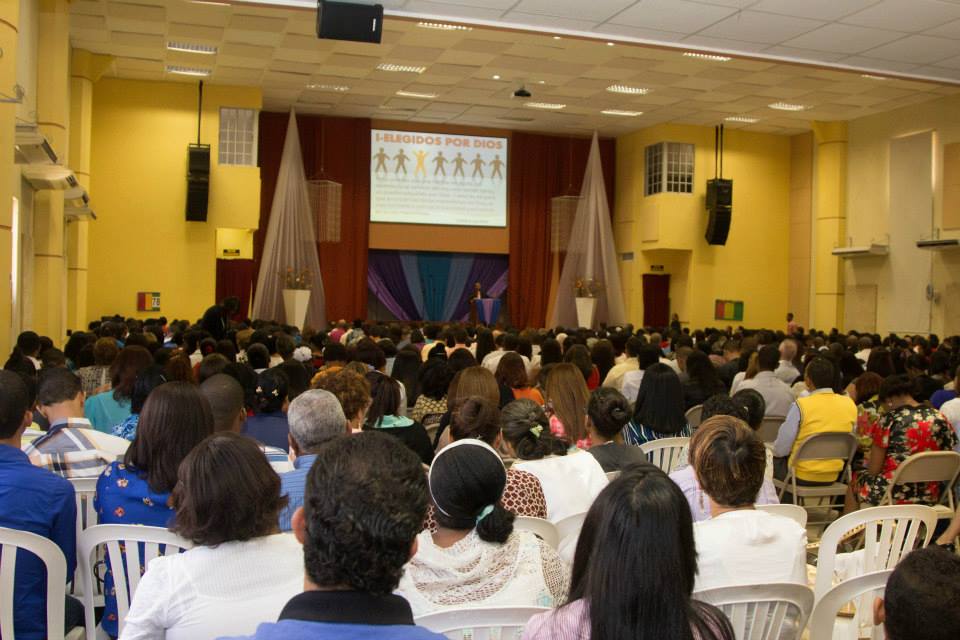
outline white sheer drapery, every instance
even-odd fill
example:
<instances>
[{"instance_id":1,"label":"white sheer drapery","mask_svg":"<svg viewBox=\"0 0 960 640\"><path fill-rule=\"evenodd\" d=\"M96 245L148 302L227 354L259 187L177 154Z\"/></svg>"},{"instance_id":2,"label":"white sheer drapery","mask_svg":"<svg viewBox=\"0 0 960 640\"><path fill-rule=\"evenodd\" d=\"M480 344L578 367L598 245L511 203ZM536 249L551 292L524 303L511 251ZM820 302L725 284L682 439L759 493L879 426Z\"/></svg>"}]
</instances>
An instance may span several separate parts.
<instances>
[{"instance_id":1,"label":"white sheer drapery","mask_svg":"<svg viewBox=\"0 0 960 640\"><path fill-rule=\"evenodd\" d=\"M317 328L326 326L325 297L320 270L314 231L314 223L308 195L295 112L291 109L261 262L252 312L252 318L281 321L286 319L283 301L284 275L290 268L295 273L308 272L311 292L305 324Z\"/></svg>"},{"instance_id":2,"label":"white sheer drapery","mask_svg":"<svg viewBox=\"0 0 960 640\"><path fill-rule=\"evenodd\" d=\"M572 327L577 325L575 284L578 280L599 282L603 289L595 295L598 299L595 322L604 322L609 325L622 324L626 321L621 284L600 155L598 137L595 131L593 138L575 218L558 286L557 298L549 326L559 326Z\"/></svg>"}]
</instances>

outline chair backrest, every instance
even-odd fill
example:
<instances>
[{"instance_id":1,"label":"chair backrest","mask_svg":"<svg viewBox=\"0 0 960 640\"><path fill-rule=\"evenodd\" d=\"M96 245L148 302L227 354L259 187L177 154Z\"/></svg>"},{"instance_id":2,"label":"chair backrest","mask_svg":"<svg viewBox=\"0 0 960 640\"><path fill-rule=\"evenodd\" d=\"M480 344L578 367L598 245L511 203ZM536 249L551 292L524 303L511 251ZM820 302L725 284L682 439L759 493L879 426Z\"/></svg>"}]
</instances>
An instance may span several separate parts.
<instances>
[{"instance_id":1,"label":"chair backrest","mask_svg":"<svg viewBox=\"0 0 960 640\"><path fill-rule=\"evenodd\" d=\"M902 484L940 482L945 483L943 497L948 503L951 510L954 508L953 487L960 473L960 453L952 451L928 451L911 455L898 466L880 504L892 504L892 492L895 486Z\"/></svg>"},{"instance_id":2,"label":"chair backrest","mask_svg":"<svg viewBox=\"0 0 960 640\"><path fill-rule=\"evenodd\" d=\"M687 410L685 414L686 419L690 428L695 429L699 426L702 420L701 418L702 414L702 405L697 405Z\"/></svg>"},{"instance_id":3,"label":"chair backrest","mask_svg":"<svg viewBox=\"0 0 960 640\"><path fill-rule=\"evenodd\" d=\"M754 508L764 511L792 519L799 524L802 528L806 528L808 517L808 511L799 505L791 504L773 504L761 505L757 504Z\"/></svg>"},{"instance_id":4,"label":"chair backrest","mask_svg":"<svg viewBox=\"0 0 960 640\"><path fill-rule=\"evenodd\" d=\"M817 601L810 619L810 639L835 638L834 631L839 610L845 603L857 600L857 612L865 612L872 607L873 596L881 594L893 569L888 569L864 574L841 583L826 592ZM858 616L853 619L850 638L861 638L856 621ZM882 629L874 628L872 636L878 640L884 636Z\"/></svg>"},{"instance_id":5,"label":"chair backrest","mask_svg":"<svg viewBox=\"0 0 960 640\"><path fill-rule=\"evenodd\" d=\"M124 622L140 580L142 571L150 561L161 555L174 555L192 547L192 543L163 528L138 525L97 525L82 532L78 545L78 568L82 581L87 637L93 638L95 633L93 597L93 563L97 549L102 545L106 547L106 554L113 575L118 619L118 630L122 633Z\"/></svg>"},{"instance_id":6,"label":"chair backrest","mask_svg":"<svg viewBox=\"0 0 960 640\"><path fill-rule=\"evenodd\" d=\"M721 609L730 621L738 640L799 640L814 606L814 594L808 586L796 584L764 584L755 585L723 587L694 593L693 598L713 605Z\"/></svg>"},{"instance_id":7,"label":"chair backrest","mask_svg":"<svg viewBox=\"0 0 960 640\"><path fill-rule=\"evenodd\" d=\"M895 505L867 508L845 515L828 526L821 537L817 567L817 577L814 591L818 601L830 590L834 579L837 551L841 539L847 534L860 526L864 526L863 573L894 568L903 556L917 546L921 525L925 530L920 546L926 546L931 540L937 521L937 512L930 507L919 505Z\"/></svg>"},{"instance_id":8,"label":"chair backrest","mask_svg":"<svg viewBox=\"0 0 960 640\"><path fill-rule=\"evenodd\" d=\"M556 522L555 526L559 536L559 540L562 541L572 536L578 536L583 524L587 512L585 511L564 518Z\"/></svg>"},{"instance_id":9,"label":"chair backrest","mask_svg":"<svg viewBox=\"0 0 960 640\"><path fill-rule=\"evenodd\" d=\"M681 459L680 453L688 446L690 438L686 437L673 437L669 438L663 438L647 442L640 445L641 449L647 456L651 463L658 467L666 473L670 473L678 467Z\"/></svg>"},{"instance_id":10,"label":"chair backrest","mask_svg":"<svg viewBox=\"0 0 960 640\"><path fill-rule=\"evenodd\" d=\"M48 539L33 533L0 527L0 636L6 640L15 640L14 629L14 598L15 586L14 582L18 552L21 549L38 557L44 564L46 571L46 612L47 640L63 640L66 572L66 562L63 552L55 543ZM40 611L33 614L39 616Z\"/></svg>"},{"instance_id":11,"label":"chair backrest","mask_svg":"<svg viewBox=\"0 0 960 640\"><path fill-rule=\"evenodd\" d=\"M786 420L785 416L770 415L763 418L761 425L757 433L762 441L771 443L775 442L781 425Z\"/></svg>"},{"instance_id":12,"label":"chair backrest","mask_svg":"<svg viewBox=\"0 0 960 640\"><path fill-rule=\"evenodd\" d=\"M517 516L514 520L513 527L517 530L524 530L533 532L552 548L556 550L559 546L560 538L556 525L550 521L540 518L524 516Z\"/></svg>"},{"instance_id":13,"label":"chair backrest","mask_svg":"<svg viewBox=\"0 0 960 640\"><path fill-rule=\"evenodd\" d=\"M532 616L550 610L549 608L535 607L485 607L483 608L467 608L443 611L429 614L416 618L416 624L443 635L452 640L490 640L496 638L503 640L519 639L527 622Z\"/></svg>"},{"instance_id":14,"label":"chair backrest","mask_svg":"<svg viewBox=\"0 0 960 640\"><path fill-rule=\"evenodd\" d=\"M857 448L858 444L856 437L852 433L846 432L822 432L811 435L802 442L793 458L794 462L801 460L809 461L818 460L842 459L848 466Z\"/></svg>"},{"instance_id":15,"label":"chair backrest","mask_svg":"<svg viewBox=\"0 0 960 640\"><path fill-rule=\"evenodd\" d=\"M97 524L98 518L95 507L96 485L99 478L67 478L75 489L76 507L76 530L79 546L79 538L84 530ZM81 597L81 587L78 575L72 582L69 593L74 596ZM102 605L102 582L97 581L94 585L95 590L94 595L98 598L97 605ZM102 552L96 560L103 560Z\"/></svg>"}]
</instances>

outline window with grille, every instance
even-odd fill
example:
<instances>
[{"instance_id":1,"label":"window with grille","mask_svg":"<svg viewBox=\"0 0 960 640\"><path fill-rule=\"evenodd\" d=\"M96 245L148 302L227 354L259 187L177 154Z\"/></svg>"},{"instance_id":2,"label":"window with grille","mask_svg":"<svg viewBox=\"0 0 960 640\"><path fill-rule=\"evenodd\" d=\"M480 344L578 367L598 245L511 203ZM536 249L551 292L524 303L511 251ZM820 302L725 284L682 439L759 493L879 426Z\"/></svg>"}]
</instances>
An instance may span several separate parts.
<instances>
[{"instance_id":1,"label":"window with grille","mask_svg":"<svg viewBox=\"0 0 960 640\"><path fill-rule=\"evenodd\" d=\"M664 142L646 147L645 195L651 195L663 192L682 193L692 193L693 189L694 157L694 145L683 143Z\"/></svg>"},{"instance_id":2,"label":"window with grille","mask_svg":"<svg viewBox=\"0 0 960 640\"><path fill-rule=\"evenodd\" d=\"M219 139L219 165L238 165L255 166L257 159L257 114L255 109L248 109L221 107L220 112Z\"/></svg>"}]
</instances>

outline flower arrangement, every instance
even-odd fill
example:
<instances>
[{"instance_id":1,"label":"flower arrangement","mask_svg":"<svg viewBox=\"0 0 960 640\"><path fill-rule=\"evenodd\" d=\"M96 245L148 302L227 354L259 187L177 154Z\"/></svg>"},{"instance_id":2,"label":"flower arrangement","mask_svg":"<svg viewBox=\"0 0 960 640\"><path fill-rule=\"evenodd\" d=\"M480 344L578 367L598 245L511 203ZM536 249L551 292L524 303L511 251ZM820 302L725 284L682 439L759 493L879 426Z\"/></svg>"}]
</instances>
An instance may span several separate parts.
<instances>
[{"instance_id":1,"label":"flower arrangement","mask_svg":"<svg viewBox=\"0 0 960 640\"><path fill-rule=\"evenodd\" d=\"M604 287L600 281L592 278L588 278L578 277L575 281L574 285L575 295L578 297L596 297L603 291Z\"/></svg>"},{"instance_id":2,"label":"flower arrangement","mask_svg":"<svg viewBox=\"0 0 960 640\"><path fill-rule=\"evenodd\" d=\"M311 288L311 275L308 269L296 270L292 267L287 267L280 275L284 283L284 288L289 289L296 289L305 290Z\"/></svg>"}]
</instances>

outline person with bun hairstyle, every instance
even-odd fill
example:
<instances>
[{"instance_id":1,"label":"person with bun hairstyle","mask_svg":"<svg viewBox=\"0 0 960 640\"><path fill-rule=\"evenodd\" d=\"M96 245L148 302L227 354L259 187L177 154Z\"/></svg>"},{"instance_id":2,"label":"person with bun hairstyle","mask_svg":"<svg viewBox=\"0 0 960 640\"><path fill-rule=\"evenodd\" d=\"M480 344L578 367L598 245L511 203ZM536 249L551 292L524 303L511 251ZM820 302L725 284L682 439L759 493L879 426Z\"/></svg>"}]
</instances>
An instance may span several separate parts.
<instances>
[{"instance_id":1,"label":"person with bun hairstyle","mask_svg":"<svg viewBox=\"0 0 960 640\"><path fill-rule=\"evenodd\" d=\"M286 374L277 368L265 370L258 375L256 390L256 400L255 415L246 419L241 432L265 445L289 451L289 425L286 413L288 405L288 380Z\"/></svg>"},{"instance_id":2,"label":"person with bun hairstyle","mask_svg":"<svg viewBox=\"0 0 960 640\"><path fill-rule=\"evenodd\" d=\"M609 482L599 462L586 451L575 448L566 436L554 432L543 408L531 400L521 399L508 404L501 412L501 426L508 451L517 459L512 468L534 474L540 481L547 502L547 519L555 523L569 516L586 512L595 498ZM572 540L563 540L560 547L562 555L572 545Z\"/></svg>"},{"instance_id":3,"label":"person with bun hairstyle","mask_svg":"<svg viewBox=\"0 0 960 640\"><path fill-rule=\"evenodd\" d=\"M514 515L505 509L501 501L507 481L507 471L498 453L488 443L472 438L466 438L452 443L438 453L429 471L429 489L438 524L436 532L424 531L417 537L417 553L406 566L398 591L408 601L415 617L445 609L485 606L553 606L561 602L568 580L566 569L555 551L531 532L513 529Z\"/></svg>"},{"instance_id":4,"label":"person with bun hairstyle","mask_svg":"<svg viewBox=\"0 0 960 640\"><path fill-rule=\"evenodd\" d=\"M631 415L629 401L618 391L609 387L601 387L592 392L587 407L587 429L592 446L589 451L600 464L604 472L620 471L630 465L647 462L646 456L639 447L624 444L622 428L629 422Z\"/></svg>"}]
</instances>

